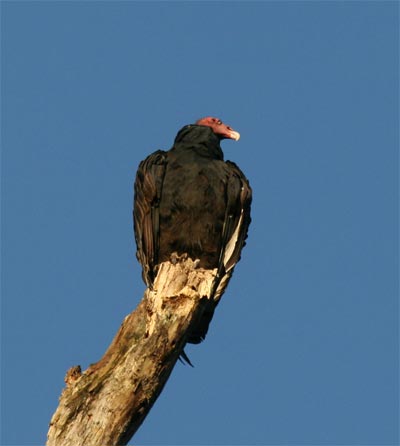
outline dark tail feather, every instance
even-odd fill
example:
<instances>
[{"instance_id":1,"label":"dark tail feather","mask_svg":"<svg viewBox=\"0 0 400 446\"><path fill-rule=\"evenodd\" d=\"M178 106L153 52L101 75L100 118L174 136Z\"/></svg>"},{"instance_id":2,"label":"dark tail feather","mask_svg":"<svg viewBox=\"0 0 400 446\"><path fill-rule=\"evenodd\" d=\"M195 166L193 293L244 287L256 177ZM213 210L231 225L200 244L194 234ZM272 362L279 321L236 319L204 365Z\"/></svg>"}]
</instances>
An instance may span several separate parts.
<instances>
[{"instance_id":1,"label":"dark tail feather","mask_svg":"<svg viewBox=\"0 0 400 446\"><path fill-rule=\"evenodd\" d=\"M194 367L189 358L184 351L183 349L182 351L178 359L179 359L181 363L191 365L189 366Z\"/></svg>"}]
</instances>

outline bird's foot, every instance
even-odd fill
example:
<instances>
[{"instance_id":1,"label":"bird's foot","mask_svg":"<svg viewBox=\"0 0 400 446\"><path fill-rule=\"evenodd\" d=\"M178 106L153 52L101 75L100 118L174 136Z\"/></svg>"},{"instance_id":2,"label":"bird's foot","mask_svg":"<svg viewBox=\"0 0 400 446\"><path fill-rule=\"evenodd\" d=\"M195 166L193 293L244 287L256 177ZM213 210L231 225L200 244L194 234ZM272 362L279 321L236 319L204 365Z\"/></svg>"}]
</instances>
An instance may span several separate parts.
<instances>
[{"instance_id":1,"label":"bird's foot","mask_svg":"<svg viewBox=\"0 0 400 446\"><path fill-rule=\"evenodd\" d=\"M187 259L188 257L189 256L185 253L184 253L180 255L179 256L177 252L173 252L170 256L170 260L173 265L175 265L179 262Z\"/></svg>"}]
</instances>

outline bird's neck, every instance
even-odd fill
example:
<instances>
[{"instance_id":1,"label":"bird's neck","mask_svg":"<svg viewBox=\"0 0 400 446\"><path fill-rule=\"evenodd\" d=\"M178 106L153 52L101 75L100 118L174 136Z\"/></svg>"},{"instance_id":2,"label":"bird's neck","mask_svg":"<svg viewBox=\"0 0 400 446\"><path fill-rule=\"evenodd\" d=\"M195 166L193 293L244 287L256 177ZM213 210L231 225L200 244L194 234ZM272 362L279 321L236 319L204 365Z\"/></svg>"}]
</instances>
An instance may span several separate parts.
<instances>
[{"instance_id":1,"label":"bird's neck","mask_svg":"<svg viewBox=\"0 0 400 446\"><path fill-rule=\"evenodd\" d=\"M196 152L198 155L215 159L223 160L223 153L220 144L220 138L214 133L210 127L192 124L194 125L188 125L182 128L178 133L175 139L174 145L172 149L174 151L185 151L190 150Z\"/></svg>"}]
</instances>

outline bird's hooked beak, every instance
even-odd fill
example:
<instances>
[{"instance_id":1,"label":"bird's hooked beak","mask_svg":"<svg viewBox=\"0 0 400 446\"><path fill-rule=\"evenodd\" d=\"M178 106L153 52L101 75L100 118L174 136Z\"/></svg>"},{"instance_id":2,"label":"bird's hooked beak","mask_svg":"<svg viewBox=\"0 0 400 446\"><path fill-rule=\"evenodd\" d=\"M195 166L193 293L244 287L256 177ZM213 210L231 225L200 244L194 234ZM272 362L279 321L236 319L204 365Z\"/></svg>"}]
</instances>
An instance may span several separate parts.
<instances>
[{"instance_id":1,"label":"bird's hooked beak","mask_svg":"<svg viewBox=\"0 0 400 446\"><path fill-rule=\"evenodd\" d=\"M236 131L235 131L228 126L227 125L228 130L229 138L234 140L237 141L240 139L240 133Z\"/></svg>"},{"instance_id":2,"label":"bird's hooked beak","mask_svg":"<svg viewBox=\"0 0 400 446\"><path fill-rule=\"evenodd\" d=\"M221 139L232 139L236 141L240 140L240 133L234 130L229 126L223 123L220 119L212 117L206 117L198 120L195 124L200 125L207 126L212 128L214 133Z\"/></svg>"}]
</instances>

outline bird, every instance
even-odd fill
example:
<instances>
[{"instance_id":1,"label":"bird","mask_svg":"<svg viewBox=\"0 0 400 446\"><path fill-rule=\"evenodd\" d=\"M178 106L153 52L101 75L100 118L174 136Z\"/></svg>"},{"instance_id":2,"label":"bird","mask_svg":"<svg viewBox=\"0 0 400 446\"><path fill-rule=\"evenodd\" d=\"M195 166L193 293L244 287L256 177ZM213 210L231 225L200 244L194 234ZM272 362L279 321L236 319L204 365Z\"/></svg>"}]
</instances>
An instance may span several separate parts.
<instances>
[{"instance_id":1,"label":"bird","mask_svg":"<svg viewBox=\"0 0 400 446\"><path fill-rule=\"evenodd\" d=\"M152 289L156 277L159 264L170 260L172 254L185 255L198 262L200 268L217 269L208 305L196 326L188 333L186 343L198 344L205 339L216 307L232 275L235 266L240 259L242 249L245 244L251 219L250 215L252 196L252 190L246 176L234 162L224 160L224 155L220 144L223 139L239 140L240 134L218 118L208 116L197 120L194 124L186 125L178 131L171 149L167 151L158 150L151 154L139 164L134 185L134 198L133 213L134 231L137 248L136 255L142 267L142 277L148 288Z\"/></svg>"}]
</instances>

